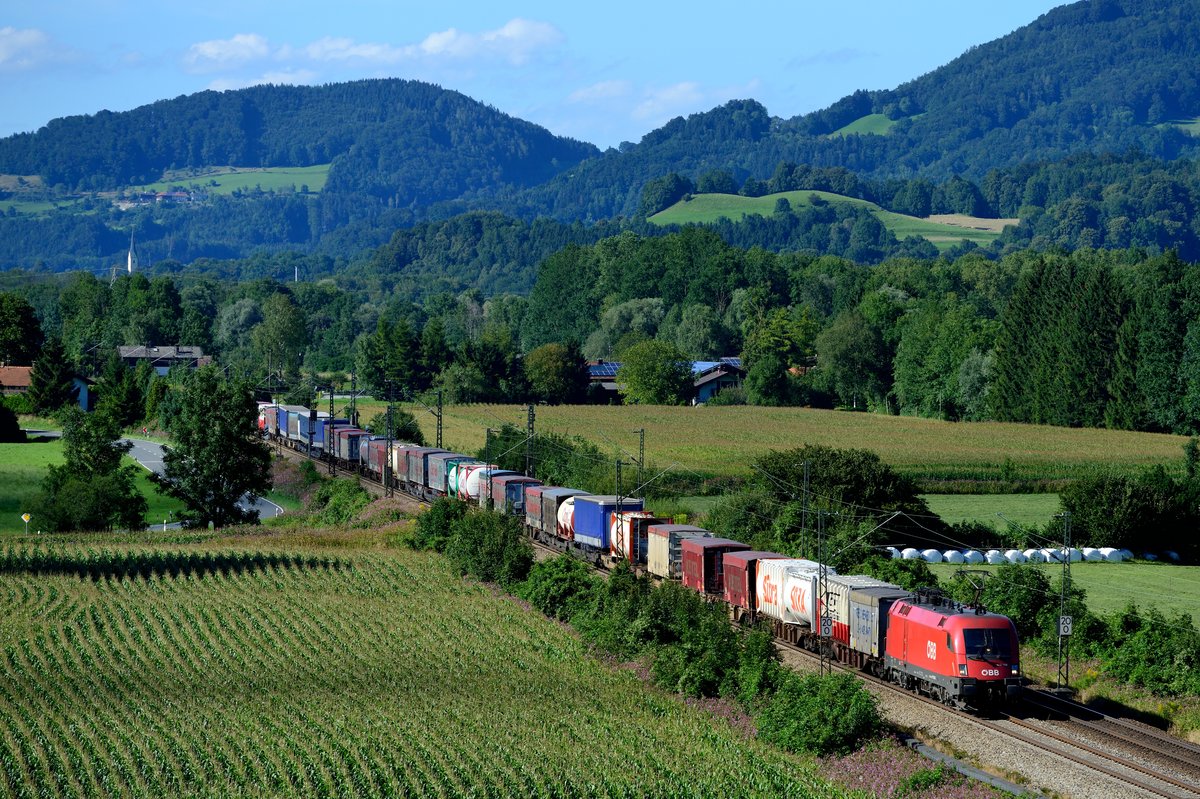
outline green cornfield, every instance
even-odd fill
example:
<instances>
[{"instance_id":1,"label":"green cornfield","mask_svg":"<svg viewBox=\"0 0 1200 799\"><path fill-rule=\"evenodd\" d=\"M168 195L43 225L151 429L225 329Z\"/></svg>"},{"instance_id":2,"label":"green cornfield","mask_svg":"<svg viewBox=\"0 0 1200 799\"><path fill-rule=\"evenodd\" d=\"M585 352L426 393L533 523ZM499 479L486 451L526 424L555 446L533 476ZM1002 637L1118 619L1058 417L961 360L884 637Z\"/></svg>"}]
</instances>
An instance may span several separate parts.
<instances>
[{"instance_id":1,"label":"green cornfield","mask_svg":"<svg viewBox=\"0 0 1200 799\"><path fill-rule=\"evenodd\" d=\"M103 543L7 544L0 554L0 793L18 797L171 796L641 797L844 796L815 776L813 762L762 746L724 721L644 684L632 670L592 658L570 631L484 586L459 579L440 556L378 547L352 550L313 546L272 550L270 537L189 545Z\"/></svg>"}]
</instances>

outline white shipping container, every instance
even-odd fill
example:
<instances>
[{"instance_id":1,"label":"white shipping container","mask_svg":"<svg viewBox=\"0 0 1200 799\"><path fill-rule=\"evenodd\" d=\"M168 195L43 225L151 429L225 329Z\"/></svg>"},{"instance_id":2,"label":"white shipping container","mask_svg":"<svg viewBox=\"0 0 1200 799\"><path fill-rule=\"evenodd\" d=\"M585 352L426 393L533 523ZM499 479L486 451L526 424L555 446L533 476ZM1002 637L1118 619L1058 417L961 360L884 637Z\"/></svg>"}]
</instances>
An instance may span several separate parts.
<instances>
[{"instance_id":1,"label":"white shipping container","mask_svg":"<svg viewBox=\"0 0 1200 799\"><path fill-rule=\"evenodd\" d=\"M756 576L756 602L758 611L768 617L792 624L812 625L820 564L813 561L802 559L763 559L758 561Z\"/></svg>"}]
</instances>

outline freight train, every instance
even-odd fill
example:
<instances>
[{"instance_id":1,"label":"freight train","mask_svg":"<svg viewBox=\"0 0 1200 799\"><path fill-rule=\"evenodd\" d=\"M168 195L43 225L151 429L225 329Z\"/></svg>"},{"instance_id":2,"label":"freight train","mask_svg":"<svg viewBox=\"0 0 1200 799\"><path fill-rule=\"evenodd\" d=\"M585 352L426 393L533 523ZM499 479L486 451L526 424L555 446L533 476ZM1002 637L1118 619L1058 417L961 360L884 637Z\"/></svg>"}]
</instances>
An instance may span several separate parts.
<instances>
[{"instance_id":1,"label":"freight train","mask_svg":"<svg viewBox=\"0 0 1200 799\"><path fill-rule=\"evenodd\" d=\"M1008 617L952 603L933 591L912 591L863 575L842 575L816 562L758 550L695 526L675 524L646 510L642 499L543 485L540 481L457 452L388 441L343 421L299 406L267 405L260 408L260 425L265 438L313 456L330 459L379 483L387 476L393 487L423 501L452 496L520 519L532 540L608 568L620 562L658 579L677 581L710 599L727 603L734 621L745 624L768 621L777 637L957 707L976 706L1011 699L1020 693L1022 683L1016 627Z\"/></svg>"}]
</instances>

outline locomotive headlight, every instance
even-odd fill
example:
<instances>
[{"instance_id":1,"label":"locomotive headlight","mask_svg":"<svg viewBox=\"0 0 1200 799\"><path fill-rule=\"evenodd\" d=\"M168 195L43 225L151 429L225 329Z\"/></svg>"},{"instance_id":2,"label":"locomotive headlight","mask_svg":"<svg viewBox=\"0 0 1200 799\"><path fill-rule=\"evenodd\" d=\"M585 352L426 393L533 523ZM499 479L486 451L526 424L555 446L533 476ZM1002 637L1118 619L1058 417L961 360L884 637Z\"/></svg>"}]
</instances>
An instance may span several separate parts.
<instances>
[{"instance_id":1,"label":"locomotive headlight","mask_svg":"<svg viewBox=\"0 0 1200 799\"><path fill-rule=\"evenodd\" d=\"M1011 672L1013 676L1019 675L1019 670L1018 666L1014 665L1011 669Z\"/></svg>"},{"instance_id":2,"label":"locomotive headlight","mask_svg":"<svg viewBox=\"0 0 1200 799\"><path fill-rule=\"evenodd\" d=\"M965 664L959 664L958 668L960 676L966 677L968 674L968 666Z\"/></svg>"}]
</instances>

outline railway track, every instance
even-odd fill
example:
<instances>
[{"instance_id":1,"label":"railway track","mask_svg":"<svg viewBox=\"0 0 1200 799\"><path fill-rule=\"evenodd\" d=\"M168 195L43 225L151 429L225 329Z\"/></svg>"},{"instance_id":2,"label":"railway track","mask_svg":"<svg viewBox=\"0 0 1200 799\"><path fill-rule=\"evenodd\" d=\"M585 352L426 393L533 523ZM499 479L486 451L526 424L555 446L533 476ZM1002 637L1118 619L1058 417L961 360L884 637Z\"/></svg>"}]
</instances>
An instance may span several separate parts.
<instances>
[{"instance_id":1,"label":"railway track","mask_svg":"<svg viewBox=\"0 0 1200 799\"><path fill-rule=\"evenodd\" d=\"M834 666L893 693L920 701L1002 735L1053 753L1072 762L1155 796L1171 799L1200 799L1200 773L1196 754L1177 762L1197 775L1197 779L1185 779L1162 773L1160 767L1126 757L1082 740L1076 735L1068 735L1004 712L998 719L990 719L952 708L931 698L908 691L887 681L834 662ZM776 645L815 661L820 656L802 647L778 640ZM1200 748L1174 739L1184 749L1193 748L1200 753ZM1118 736L1097 730L1099 735L1114 738Z\"/></svg>"},{"instance_id":2,"label":"railway track","mask_svg":"<svg viewBox=\"0 0 1200 799\"><path fill-rule=\"evenodd\" d=\"M318 471L337 477L353 478L366 490L376 496L381 497L387 496L385 490L380 483L365 477L357 471L343 468L326 459L314 458L300 451L281 446L276 443L272 445L272 451L295 462L309 461L315 465Z\"/></svg>"}]
</instances>

